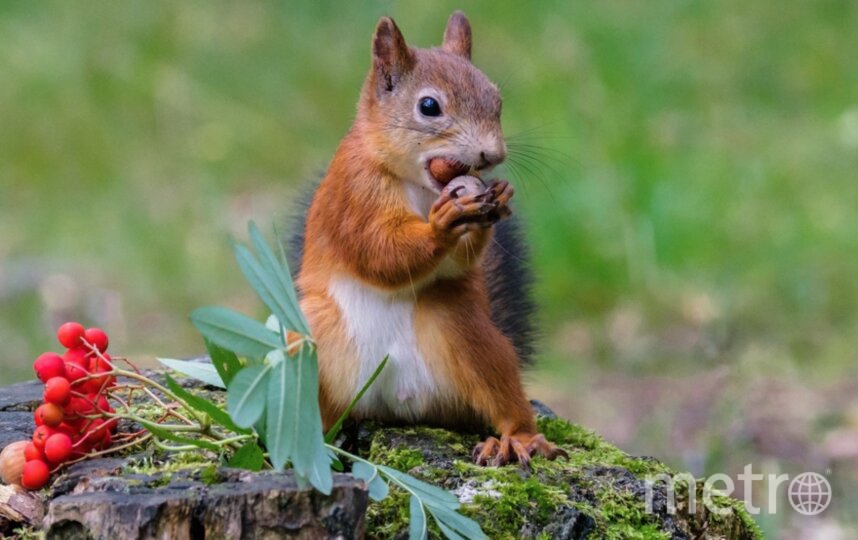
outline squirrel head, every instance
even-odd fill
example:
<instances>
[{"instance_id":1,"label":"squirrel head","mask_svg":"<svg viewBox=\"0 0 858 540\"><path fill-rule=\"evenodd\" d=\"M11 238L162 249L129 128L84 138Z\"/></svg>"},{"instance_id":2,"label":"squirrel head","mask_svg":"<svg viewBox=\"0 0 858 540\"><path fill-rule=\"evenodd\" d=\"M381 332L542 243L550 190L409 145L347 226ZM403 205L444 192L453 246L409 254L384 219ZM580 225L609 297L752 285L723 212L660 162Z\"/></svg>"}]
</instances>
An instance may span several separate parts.
<instances>
[{"instance_id":1,"label":"squirrel head","mask_svg":"<svg viewBox=\"0 0 858 540\"><path fill-rule=\"evenodd\" d=\"M409 47L392 18L381 17L372 40L372 67L364 85L358 109L357 126L369 127L361 132L364 140L383 166L398 177L417 184L434 192L440 192L445 182L434 177L429 169L429 162L436 158L445 159L450 166L459 169L461 174L486 171L504 160L506 151L500 119L502 101L497 86L471 63L471 26L462 12L454 12L449 19L441 47L422 49Z\"/></svg>"}]
</instances>

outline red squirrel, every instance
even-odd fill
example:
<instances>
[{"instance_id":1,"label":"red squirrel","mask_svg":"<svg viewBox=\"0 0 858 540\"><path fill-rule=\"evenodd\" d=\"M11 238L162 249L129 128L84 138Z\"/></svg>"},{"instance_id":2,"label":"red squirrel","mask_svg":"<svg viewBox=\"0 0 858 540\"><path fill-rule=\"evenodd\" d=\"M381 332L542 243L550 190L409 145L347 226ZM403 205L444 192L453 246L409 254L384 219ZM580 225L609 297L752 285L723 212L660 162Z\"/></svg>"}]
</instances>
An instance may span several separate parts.
<instances>
[{"instance_id":1,"label":"red squirrel","mask_svg":"<svg viewBox=\"0 0 858 540\"><path fill-rule=\"evenodd\" d=\"M466 17L459 11L450 16L441 48L421 49L409 47L392 18L381 17L372 40L372 66L362 89L353 126L341 142L324 177L314 193L296 241L300 259L297 286L317 347L320 375L320 405L326 430L337 420L386 355L389 363L353 410L352 418L428 424L446 427L491 426L498 434L474 448L475 463L497 465L517 461L525 468L534 454L553 459L565 453L537 432L533 410L522 388L520 364L531 353L527 268L512 253L520 253L515 229L507 226L513 189L507 181L491 181L487 197L472 194L456 195L442 189L455 175L479 176L504 160L506 149L500 119L502 98L496 85L471 63L471 27Z\"/></svg>"}]
</instances>

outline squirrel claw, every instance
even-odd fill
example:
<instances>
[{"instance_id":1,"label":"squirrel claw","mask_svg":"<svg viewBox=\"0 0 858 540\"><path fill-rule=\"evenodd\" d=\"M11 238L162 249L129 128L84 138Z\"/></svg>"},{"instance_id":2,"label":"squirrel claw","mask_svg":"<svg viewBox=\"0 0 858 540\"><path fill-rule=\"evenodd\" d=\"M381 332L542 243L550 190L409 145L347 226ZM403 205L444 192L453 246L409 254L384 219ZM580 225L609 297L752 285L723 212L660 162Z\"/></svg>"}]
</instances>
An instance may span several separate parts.
<instances>
[{"instance_id":1,"label":"squirrel claw","mask_svg":"<svg viewBox=\"0 0 858 540\"><path fill-rule=\"evenodd\" d=\"M490 437L483 442L476 445L473 452L473 460L478 465L502 466L517 461L523 469L530 470L531 456L538 455L550 460L560 457L568 458L568 454L563 450L547 440L542 434L520 434L518 435L503 435L500 440L494 437Z\"/></svg>"}]
</instances>

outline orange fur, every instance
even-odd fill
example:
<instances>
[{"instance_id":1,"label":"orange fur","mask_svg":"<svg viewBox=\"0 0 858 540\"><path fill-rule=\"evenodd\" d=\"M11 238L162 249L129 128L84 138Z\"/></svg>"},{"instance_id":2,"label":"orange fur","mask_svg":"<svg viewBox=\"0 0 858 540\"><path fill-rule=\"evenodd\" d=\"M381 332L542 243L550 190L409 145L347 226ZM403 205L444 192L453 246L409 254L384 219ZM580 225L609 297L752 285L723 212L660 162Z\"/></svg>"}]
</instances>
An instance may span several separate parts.
<instances>
[{"instance_id":1,"label":"orange fur","mask_svg":"<svg viewBox=\"0 0 858 540\"><path fill-rule=\"evenodd\" d=\"M424 194L439 191L423 173L419 159L427 152L450 152L461 163L472 163L476 169L504 158L499 119L500 99L496 89L470 62L470 27L462 14L453 14L442 49L423 50L408 48L392 20L382 19L375 33L373 66L362 93L354 126L342 141L310 206L306 224L304 253L298 282L302 303L317 343L320 371L320 397L324 426L329 427L353 398L358 385L360 353L331 289L331 282L344 276L382 298L406 298L413 307L413 329L417 348L435 388L430 406L411 419L443 426L492 426L503 438L480 447L478 461L519 459L525 465L529 453L551 454L552 445L537 437L532 410L521 385L518 359L512 344L492 323L481 257L492 235L491 228L473 222L462 225L462 217L477 216L477 205L464 198L455 200L439 199L430 209L415 208L408 191ZM444 95L445 112L457 120L449 125L424 122L414 110L414 103L426 89ZM512 190L501 182L500 215L506 217ZM371 417L391 414L366 409L356 416Z\"/></svg>"}]
</instances>

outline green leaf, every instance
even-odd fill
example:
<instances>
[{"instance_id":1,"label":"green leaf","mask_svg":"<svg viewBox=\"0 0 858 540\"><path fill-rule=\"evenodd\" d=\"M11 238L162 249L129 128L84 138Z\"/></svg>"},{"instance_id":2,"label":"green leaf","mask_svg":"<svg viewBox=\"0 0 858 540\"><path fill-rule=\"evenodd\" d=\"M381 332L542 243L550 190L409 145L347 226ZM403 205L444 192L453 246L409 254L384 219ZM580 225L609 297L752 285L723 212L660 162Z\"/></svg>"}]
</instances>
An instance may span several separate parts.
<instances>
[{"instance_id":1,"label":"green leaf","mask_svg":"<svg viewBox=\"0 0 858 540\"><path fill-rule=\"evenodd\" d=\"M237 243L234 247L235 256L240 268L248 282L263 302L272 312L287 328L300 332L301 324L296 312L296 308L286 294L281 288L277 277L272 275L265 269L261 265L249 250L244 246Z\"/></svg>"},{"instance_id":2,"label":"green leaf","mask_svg":"<svg viewBox=\"0 0 858 540\"><path fill-rule=\"evenodd\" d=\"M288 357L282 364L287 372L282 382L285 386L285 393L287 400L286 414L283 419L286 429L281 432L291 450L289 454L294 468L297 473L307 478L316 489L325 494L330 494L333 481L330 466L330 456L326 449L322 432L321 416L318 401L318 366L315 348L305 344L301 347L296 355ZM270 416L267 424L269 449L272 444L271 439L273 431Z\"/></svg>"},{"instance_id":3,"label":"green leaf","mask_svg":"<svg viewBox=\"0 0 858 540\"><path fill-rule=\"evenodd\" d=\"M224 384L228 385L237 372L243 367L240 361L234 352L228 350L220 347L208 339L204 339L205 345L211 359L212 363Z\"/></svg>"},{"instance_id":4,"label":"green leaf","mask_svg":"<svg viewBox=\"0 0 858 540\"><path fill-rule=\"evenodd\" d=\"M325 442L329 444L333 443L340 430L342 425L349 416L352 410L379 375L386 365L389 359L389 354L382 361L372 374L346 409L340 416L325 436Z\"/></svg>"},{"instance_id":5,"label":"green leaf","mask_svg":"<svg viewBox=\"0 0 858 540\"><path fill-rule=\"evenodd\" d=\"M479 540L488 538L483 532L477 522L469 518L464 516L453 510L443 507L436 507L425 501L432 515L449 538L460 538L460 535L451 534L444 528L447 527L463 535L470 540L478 539Z\"/></svg>"},{"instance_id":6,"label":"green leaf","mask_svg":"<svg viewBox=\"0 0 858 540\"><path fill-rule=\"evenodd\" d=\"M425 510L418 497L413 495L410 497L409 510L409 540L423 540L427 538L427 527Z\"/></svg>"},{"instance_id":7,"label":"green leaf","mask_svg":"<svg viewBox=\"0 0 858 540\"><path fill-rule=\"evenodd\" d=\"M295 442L292 438L297 436L287 423L287 416L291 412L289 408L294 405L287 393L293 390L294 385L291 381L287 380L290 374L290 370L284 360L275 364L271 371L266 390L266 402L267 418L266 423L268 440L267 447L272 465L276 470L281 471L289 459L294 447Z\"/></svg>"},{"instance_id":8,"label":"green leaf","mask_svg":"<svg viewBox=\"0 0 858 540\"><path fill-rule=\"evenodd\" d=\"M436 522L438 523L439 527L446 538L450 540L464 540L462 536L458 534L453 530L452 530L442 522L438 521L436 517Z\"/></svg>"},{"instance_id":9,"label":"green leaf","mask_svg":"<svg viewBox=\"0 0 858 540\"><path fill-rule=\"evenodd\" d=\"M271 279L271 286L284 305L285 309L284 317L278 316L284 325L288 324L288 328L304 335L310 335L309 327L300 308L295 289L289 271L288 264L284 257L281 264L265 240L253 221L248 224L249 235L259 258L259 263ZM278 313L272 309L275 314Z\"/></svg>"},{"instance_id":10,"label":"green leaf","mask_svg":"<svg viewBox=\"0 0 858 540\"><path fill-rule=\"evenodd\" d=\"M265 407L266 399L266 389L271 368L267 365L258 365L243 368L233 379L228 387L227 398L227 408L232 419L238 426L248 428L253 426L262 415Z\"/></svg>"},{"instance_id":11,"label":"green leaf","mask_svg":"<svg viewBox=\"0 0 858 540\"><path fill-rule=\"evenodd\" d=\"M383 465L378 465L379 470L401 483L421 497L427 505L435 506L455 510L459 508L460 504L458 500L454 495L447 491L417 479L407 474Z\"/></svg>"},{"instance_id":12,"label":"green leaf","mask_svg":"<svg viewBox=\"0 0 858 540\"><path fill-rule=\"evenodd\" d=\"M203 336L217 345L244 357L255 359L263 358L269 351L281 347L281 342L278 336L266 328L262 323L227 308L219 307L206 307L195 310L191 315L191 320Z\"/></svg>"},{"instance_id":13,"label":"green leaf","mask_svg":"<svg viewBox=\"0 0 858 540\"><path fill-rule=\"evenodd\" d=\"M168 388L195 410L199 411L207 415L216 423L231 431L242 434L248 434L253 431L241 428L233 422L228 413L212 402L190 392L177 383L169 374L164 374Z\"/></svg>"},{"instance_id":14,"label":"green leaf","mask_svg":"<svg viewBox=\"0 0 858 540\"><path fill-rule=\"evenodd\" d=\"M157 358L160 363L169 368L182 374L198 380L208 385L215 386L221 388L227 388L214 366L207 363L181 360L173 359Z\"/></svg>"},{"instance_id":15,"label":"green leaf","mask_svg":"<svg viewBox=\"0 0 858 540\"><path fill-rule=\"evenodd\" d=\"M388 484L378 473L377 469L367 463L356 461L352 467L352 474L357 478L364 480L367 484L370 498L376 501L380 501L387 497L389 490Z\"/></svg>"},{"instance_id":16,"label":"green leaf","mask_svg":"<svg viewBox=\"0 0 858 540\"><path fill-rule=\"evenodd\" d=\"M147 421L142 421L138 419L137 421L147 430L160 439L169 440L184 445L192 445L204 449L216 451L220 451L220 447L208 441L201 439L195 439L179 435L171 431L162 428L155 423Z\"/></svg>"},{"instance_id":17,"label":"green leaf","mask_svg":"<svg viewBox=\"0 0 858 540\"><path fill-rule=\"evenodd\" d=\"M258 471L262 469L264 464L264 455L263 451L256 442L250 441L237 450L228 463L229 467L239 468L254 471Z\"/></svg>"}]
</instances>

